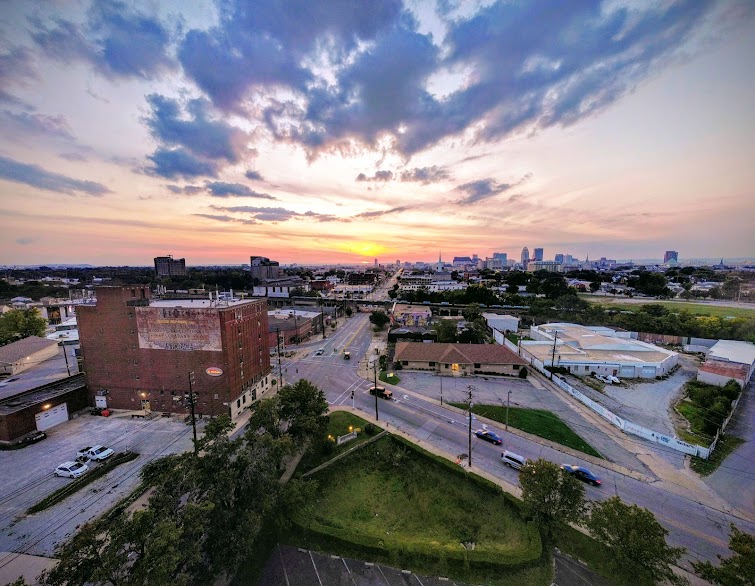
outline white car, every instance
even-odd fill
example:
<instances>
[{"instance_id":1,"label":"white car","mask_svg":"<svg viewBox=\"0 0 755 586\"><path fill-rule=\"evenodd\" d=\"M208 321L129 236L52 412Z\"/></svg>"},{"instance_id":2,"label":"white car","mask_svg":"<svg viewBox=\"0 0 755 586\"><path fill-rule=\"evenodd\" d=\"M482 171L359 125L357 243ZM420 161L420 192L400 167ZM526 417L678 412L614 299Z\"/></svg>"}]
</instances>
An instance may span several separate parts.
<instances>
[{"instance_id":1,"label":"white car","mask_svg":"<svg viewBox=\"0 0 755 586\"><path fill-rule=\"evenodd\" d=\"M620 384L621 382L621 380L617 377L613 375L607 375L606 378L610 380L613 384Z\"/></svg>"},{"instance_id":2,"label":"white car","mask_svg":"<svg viewBox=\"0 0 755 586\"><path fill-rule=\"evenodd\" d=\"M101 461L108 458L114 454L114 450L102 445L97 445L90 447L85 447L77 453L77 459L82 460L90 460Z\"/></svg>"},{"instance_id":3,"label":"white car","mask_svg":"<svg viewBox=\"0 0 755 586\"><path fill-rule=\"evenodd\" d=\"M89 468L86 464L71 461L69 462L64 462L55 469L54 474L57 477L66 477L75 479L78 478L87 472Z\"/></svg>"}]
</instances>

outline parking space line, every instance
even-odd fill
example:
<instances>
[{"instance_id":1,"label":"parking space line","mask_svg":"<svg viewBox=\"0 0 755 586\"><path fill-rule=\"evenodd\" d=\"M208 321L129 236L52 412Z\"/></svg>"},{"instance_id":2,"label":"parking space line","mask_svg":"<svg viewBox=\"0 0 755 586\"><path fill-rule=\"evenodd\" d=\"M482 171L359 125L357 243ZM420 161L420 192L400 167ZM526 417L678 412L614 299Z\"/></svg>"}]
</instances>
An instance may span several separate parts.
<instances>
[{"instance_id":1,"label":"parking space line","mask_svg":"<svg viewBox=\"0 0 755 586\"><path fill-rule=\"evenodd\" d=\"M279 543L277 547L281 562L282 570L283 568L284 577L286 582L286 586L290 586L290 584L287 573L284 559L283 558L281 548Z\"/></svg>"},{"instance_id":2,"label":"parking space line","mask_svg":"<svg viewBox=\"0 0 755 586\"><path fill-rule=\"evenodd\" d=\"M324 586L319 575L311 550L310 549L309 554L310 558L313 565L314 570L320 586Z\"/></svg>"}]
</instances>

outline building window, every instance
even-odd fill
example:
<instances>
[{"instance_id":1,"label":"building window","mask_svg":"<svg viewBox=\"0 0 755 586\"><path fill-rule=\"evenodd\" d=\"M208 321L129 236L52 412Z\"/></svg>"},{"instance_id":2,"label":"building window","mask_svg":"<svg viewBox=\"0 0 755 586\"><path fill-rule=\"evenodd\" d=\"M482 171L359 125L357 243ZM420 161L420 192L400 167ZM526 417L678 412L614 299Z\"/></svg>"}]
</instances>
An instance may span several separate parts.
<instances>
[{"instance_id":1,"label":"building window","mask_svg":"<svg viewBox=\"0 0 755 586\"><path fill-rule=\"evenodd\" d=\"M429 367L435 367L436 363L434 362L429 362Z\"/></svg>"},{"instance_id":2,"label":"building window","mask_svg":"<svg viewBox=\"0 0 755 586\"><path fill-rule=\"evenodd\" d=\"M474 363L474 368L477 369L481 368L481 364L479 363Z\"/></svg>"},{"instance_id":3,"label":"building window","mask_svg":"<svg viewBox=\"0 0 755 586\"><path fill-rule=\"evenodd\" d=\"M520 369L520 365L515 365L517 364L513 365L513 369L515 370L519 370Z\"/></svg>"},{"instance_id":4,"label":"building window","mask_svg":"<svg viewBox=\"0 0 755 586\"><path fill-rule=\"evenodd\" d=\"M236 403L237 403L237 408L240 408L241 404L241 400L239 398Z\"/></svg>"},{"instance_id":5,"label":"building window","mask_svg":"<svg viewBox=\"0 0 755 586\"><path fill-rule=\"evenodd\" d=\"M242 402L245 403L246 403L246 395L245 393L242 397Z\"/></svg>"}]
</instances>

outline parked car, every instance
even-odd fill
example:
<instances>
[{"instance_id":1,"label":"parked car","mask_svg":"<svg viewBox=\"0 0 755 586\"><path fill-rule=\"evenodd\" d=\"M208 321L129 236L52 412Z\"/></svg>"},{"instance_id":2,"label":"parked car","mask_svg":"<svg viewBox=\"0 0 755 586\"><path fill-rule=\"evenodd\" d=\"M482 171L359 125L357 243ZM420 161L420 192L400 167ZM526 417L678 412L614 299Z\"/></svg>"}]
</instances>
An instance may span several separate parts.
<instances>
[{"instance_id":1,"label":"parked car","mask_svg":"<svg viewBox=\"0 0 755 586\"><path fill-rule=\"evenodd\" d=\"M475 432L475 435L479 438L492 443L496 445L502 445L502 438L492 431L480 429Z\"/></svg>"},{"instance_id":2,"label":"parked car","mask_svg":"<svg viewBox=\"0 0 755 586\"><path fill-rule=\"evenodd\" d=\"M392 391L388 390L381 386L374 386L369 389L369 393L372 395L376 395L384 399L388 400L392 399Z\"/></svg>"},{"instance_id":3,"label":"parked car","mask_svg":"<svg viewBox=\"0 0 755 586\"><path fill-rule=\"evenodd\" d=\"M86 461L89 460L101 461L105 460L114 454L114 450L102 445L95 445L97 446L86 447L80 450L77 454L77 459Z\"/></svg>"},{"instance_id":4,"label":"parked car","mask_svg":"<svg viewBox=\"0 0 755 586\"><path fill-rule=\"evenodd\" d=\"M613 375L607 375L606 378L607 378L614 384L620 384L621 382L621 380L617 377Z\"/></svg>"},{"instance_id":5,"label":"parked car","mask_svg":"<svg viewBox=\"0 0 755 586\"><path fill-rule=\"evenodd\" d=\"M78 478L87 472L89 468L87 465L80 462L68 461L70 462L64 462L55 469L54 474L57 477Z\"/></svg>"},{"instance_id":6,"label":"parked car","mask_svg":"<svg viewBox=\"0 0 755 586\"><path fill-rule=\"evenodd\" d=\"M583 467L575 465L569 465L563 464L559 467L569 474L574 476L580 480L599 487L603 482L597 476L587 469Z\"/></svg>"},{"instance_id":7,"label":"parked car","mask_svg":"<svg viewBox=\"0 0 755 586\"><path fill-rule=\"evenodd\" d=\"M23 443L30 444L38 442L46 438L47 434L44 432L37 431L28 436L23 439Z\"/></svg>"}]
</instances>

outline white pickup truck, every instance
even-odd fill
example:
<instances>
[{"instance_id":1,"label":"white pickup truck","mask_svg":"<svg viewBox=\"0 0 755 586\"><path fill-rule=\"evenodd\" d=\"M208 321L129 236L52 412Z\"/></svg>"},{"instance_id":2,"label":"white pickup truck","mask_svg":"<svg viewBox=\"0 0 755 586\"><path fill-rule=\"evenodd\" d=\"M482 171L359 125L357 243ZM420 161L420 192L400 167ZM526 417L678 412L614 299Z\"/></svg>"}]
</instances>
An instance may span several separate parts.
<instances>
[{"instance_id":1,"label":"white pickup truck","mask_svg":"<svg viewBox=\"0 0 755 586\"><path fill-rule=\"evenodd\" d=\"M91 460L100 461L107 459L114 454L114 450L102 445L95 445L97 446L86 447L80 450L77 454L77 459L81 461Z\"/></svg>"}]
</instances>

